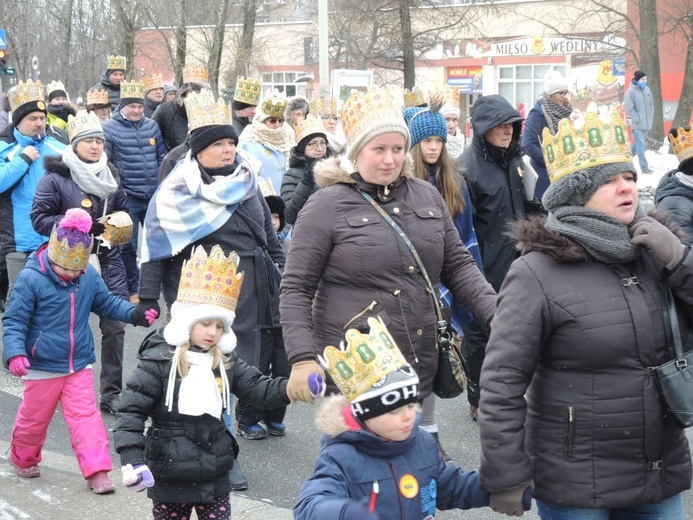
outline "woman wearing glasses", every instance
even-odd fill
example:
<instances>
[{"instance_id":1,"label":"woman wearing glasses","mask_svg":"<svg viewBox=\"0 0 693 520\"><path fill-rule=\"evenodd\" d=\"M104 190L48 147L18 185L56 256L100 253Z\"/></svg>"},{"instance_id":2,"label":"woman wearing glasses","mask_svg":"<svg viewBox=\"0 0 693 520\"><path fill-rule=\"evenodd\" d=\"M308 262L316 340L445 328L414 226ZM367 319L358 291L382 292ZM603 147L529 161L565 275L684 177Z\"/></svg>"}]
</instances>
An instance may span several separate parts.
<instances>
[{"instance_id":1,"label":"woman wearing glasses","mask_svg":"<svg viewBox=\"0 0 693 520\"><path fill-rule=\"evenodd\" d=\"M259 105L252 123L245 128L239 138L238 149L245 151L261 162L260 176L272 183L275 193L280 193L283 178L288 161L289 153L294 143L294 133L289 125L285 124L284 113L287 103L286 96L275 89L267 95Z\"/></svg>"},{"instance_id":2,"label":"woman wearing glasses","mask_svg":"<svg viewBox=\"0 0 693 520\"><path fill-rule=\"evenodd\" d=\"M310 104L310 114L317 116L321 119L326 135L329 148L334 155L340 155L346 153L346 140L341 129L338 129L339 123L339 119L337 107L337 99L319 98Z\"/></svg>"},{"instance_id":3,"label":"woman wearing glasses","mask_svg":"<svg viewBox=\"0 0 693 520\"><path fill-rule=\"evenodd\" d=\"M289 166L284 176L281 188L281 196L286 206L285 211L286 223L293 225L300 210L307 201L309 196L318 189L315 182L313 169L317 161L332 155L321 119L311 114L306 119L295 126L297 144L291 150Z\"/></svg>"},{"instance_id":4,"label":"woman wearing glasses","mask_svg":"<svg viewBox=\"0 0 693 520\"><path fill-rule=\"evenodd\" d=\"M531 159L531 165L538 175L535 191L535 200L541 200L544 192L549 187L549 180L545 163L542 153L540 140L544 128L549 128L551 134L555 135L558 129L558 122L564 118L570 118L574 108L570 105L568 81L558 71L550 71L544 76L545 90L534 107L530 111L526 119L522 140L522 147Z\"/></svg>"}]
</instances>

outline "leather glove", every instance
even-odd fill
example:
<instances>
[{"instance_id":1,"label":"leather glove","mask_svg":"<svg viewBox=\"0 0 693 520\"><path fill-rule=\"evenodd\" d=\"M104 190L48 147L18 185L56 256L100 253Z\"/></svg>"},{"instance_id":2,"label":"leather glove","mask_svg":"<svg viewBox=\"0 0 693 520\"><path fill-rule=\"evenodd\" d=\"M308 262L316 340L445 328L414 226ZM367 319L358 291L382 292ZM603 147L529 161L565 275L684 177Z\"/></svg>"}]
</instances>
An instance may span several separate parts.
<instances>
[{"instance_id":1,"label":"leather glove","mask_svg":"<svg viewBox=\"0 0 693 520\"><path fill-rule=\"evenodd\" d=\"M126 487L128 489L135 492L140 492L147 488L152 487L155 482L151 472L146 464L138 464L133 467L130 463L121 468L123 479L123 483Z\"/></svg>"},{"instance_id":2,"label":"leather glove","mask_svg":"<svg viewBox=\"0 0 693 520\"><path fill-rule=\"evenodd\" d=\"M101 235L105 232L105 227L102 223L95 219L92 219L92 225L90 231L90 233L96 237L100 236Z\"/></svg>"},{"instance_id":3,"label":"leather glove","mask_svg":"<svg viewBox=\"0 0 693 520\"><path fill-rule=\"evenodd\" d=\"M311 404L315 404L315 399L311 394L309 384L309 379L313 373L318 373L324 380L325 374L323 368L314 360L306 360L293 364L286 390L291 403L298 401L303 401Z\"/></svg>"},{"instance_id":4,"label":"leather glove","mask_svg":"<svg viewBox=\"0 0 693 520\"><path fill-rule=\"evenodd\" d=\"M28 374L28 370L27 370L30 366L30 362L26 356L19 355L12 357L9 361L9 369L12 374L17 377L20 377Z\"/></svg>"},{"instance_id":5,"label":"leather glove","mask_svg":"<svg viewBox=\"0 0 693 520\"><path fill-rule=\"evenodd\" d=\"M530 482L519 487L506 491L491 493L490 498L490 507L494 512L503 513L509 516L522 516L524 512L530 510L531 506L531 501L534 484L532 480Z\"/></svg>"},{"instance_id":6,"label":"leather glove","mask_svg":"<svg viewBox=\"0 0 693 520\"><path fill-rule=\"evenodd\" d=\"M676 236L667 227L650 217L644 217L631 225L629 231L632 237L631 242L632 244L645 247L651 250L655 257L669 270L673 269L681 260L685 252L686 248Z\"/></svg>"}]
</instances>

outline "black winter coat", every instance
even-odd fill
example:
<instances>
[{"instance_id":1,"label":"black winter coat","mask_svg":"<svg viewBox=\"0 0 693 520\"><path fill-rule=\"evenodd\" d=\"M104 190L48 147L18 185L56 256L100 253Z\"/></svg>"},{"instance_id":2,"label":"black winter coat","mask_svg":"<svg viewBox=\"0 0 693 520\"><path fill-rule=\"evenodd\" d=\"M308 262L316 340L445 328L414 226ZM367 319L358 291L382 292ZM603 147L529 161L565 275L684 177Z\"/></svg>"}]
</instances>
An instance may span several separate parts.
<instances>
[{"instance_id":1,"label":"black winter coat","mask_svg":"<svg viewBox=\"0 0 693 520\"><path fill-rule=\"evenodd\" d=\"M33 227L40 234L50 236L55 224L61 220L68 209L81 208L88 212L94 220L104 215L104 200L94 195L85 193L71 178L69 169L60 156L51 156L44 159L46 173L39 183L36 189L30 214ZM102 271L101 275L110 291L123 299L129 299L125 269L118 247L109 248L100 245L100 241L96 240L92 251L98 253ZM111 164L110 168L119 184L118 188L107 200L106 214L128 210L127 196L120 184L117 171ZM85 207L83 202L88 199L91 203L91 207Z\"/></svg>"},{"instance_id":2,"label":"black winter coat","mask_svg":"<svg viewBox=\"0 0 693 520\"><path fill-rule=\"evenodd\" d=\"M687 186L677 179L676 175L679 170L672 170L663 176L657 188L655 196L655 206L659 209L668 211L675 222L687 236L683 239L687 245L693 245L693 187Z\"/></svg>"},{"instance_id":3,"label":"black winter coat","mask_svg":"<svg viewBox=\"0 0 693 520\"><path fill-rule=\"evenodd\" d=\"M467 182L473 207L474 224L482 257L484 274L495 290L499 291L504 278L514 260L518 256L512 240L507 235L510 224L517 218L524 215L524 193L522 181L517 169L522 165L520 142L522 122L518 121L513 124L514 130L512 143L506 151L488 145L484 138L490 130L517 115L517 111L499 95L483 96L475 103L472 124L474 133L472 144L460 157L458 162Z\"/></svg>"},{"instance_id":4,"label":"black winter coat","mask_svg":"<svg viewBox=\"0 0 693 520\"><path fill-rule=\"evenodd\" d=\"M282 179L281 196L286 206L284 214L287 223L293 225L296 221L298 213L305 204L312 193L314 193L318 188L315 181L313 169L318 159L309 156L304 153L299 152L296 147L292 147L289 162L289 167L286 171ZM326 157L330 157L329 150Z\"/></svg>"},{"instance_id":5,"label":"black winter coat","mask_svg":"<svg viewBox=\"0 0 693 520\"><path fill-rule=\"evenodd\" d=\"M105 70L101 73L101 78L100 82L92 86L89 90L107 90L109 99L112 111L116 110L120 102L120 85L111 83L108 78L107 71Z\"/></svg>"},{"instance_id":6,"label":"black winter coat","mask_svg":"<svg viewBox=\"0 0 693 520\"><path fill-rule=\"evenodd\" d=\"M164 142L167 151L170 151L185 141L188 131L188 120L186 111L184 106L179 106L177 100L174 100L162 103L155 110L151 117L159 126Z\"/></svg>"},{"instance_id":7,"label":"black winter coat","mask_svg":"<svg viewBox=\"0 0 693 520\"><path fill-rule=\"evenodd\" d=\"M172 359L175 348L164 341L162 328L146 337L139 350L137 368L130 376L120 398L120 406L113 432L115 448L121 457L122 464L147 464L155 480L155 485L147 490L149 498L160 501L178 503L208 503L232 491L227 473L233 466L238 446L221 418L217 419L211 415L191 416L179 414L177 404L181 381L180 377L176 377L172 411L169 412L165 402ZM242 400L262 409L271 409L286 406L290 402L286 394L287 378L268 378L255 368L243 362L234 351L229 356L226 371L231 392ZM153 422L144 435L146 422L149 417Z\"/></svg>"}]
</instances>

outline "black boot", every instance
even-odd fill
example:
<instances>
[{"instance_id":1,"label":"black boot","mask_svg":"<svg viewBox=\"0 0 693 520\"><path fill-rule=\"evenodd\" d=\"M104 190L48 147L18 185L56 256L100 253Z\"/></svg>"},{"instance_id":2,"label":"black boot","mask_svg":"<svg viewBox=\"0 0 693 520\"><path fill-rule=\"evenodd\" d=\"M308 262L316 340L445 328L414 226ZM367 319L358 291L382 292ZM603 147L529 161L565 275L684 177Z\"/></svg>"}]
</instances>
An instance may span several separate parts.
<instances>
[{"instance_id":1,"label":"black boot","mask_svg":"<svg viewBox=\"0 0 693 520\"><path fill-rule=\"evenodd\" d=\"M438 451L441 456L444 460L446 462L452 462L452 460L442 447L439 440L438 432L434 432L430 434L434 437L434 438L436 442Z\"/></svg>"},{"instance_id":2,"label":"black boot","mask_svg":"<svg viewBox=\"0 0 693 520\"><path fill-rule=\"evenodd\" d=\"M236 459L231 470L229 471L228 475L231 483L231 487L232 491L242 491L248 489L248 483L246 477L245 477L238 461L238 459Z\"/></svg>"}]
</instances>

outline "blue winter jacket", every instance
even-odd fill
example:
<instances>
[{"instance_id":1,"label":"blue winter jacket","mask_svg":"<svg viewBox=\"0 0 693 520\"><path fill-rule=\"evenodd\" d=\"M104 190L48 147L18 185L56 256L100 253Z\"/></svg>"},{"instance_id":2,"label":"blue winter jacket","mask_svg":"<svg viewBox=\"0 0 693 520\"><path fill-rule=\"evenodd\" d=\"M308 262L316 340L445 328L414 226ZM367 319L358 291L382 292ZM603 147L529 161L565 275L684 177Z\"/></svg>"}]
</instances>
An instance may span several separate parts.
<instances>
[{"instance_id":1,"label":"blue winter jacket","mask_svg":"<svg viewBox=\"0 0 693 520\"><path fill-rule=\"evenodd\" d=\"M444 510L457 508L466 509L489 506L490 494L481 487L478 472L460 469L442 459L432 436L418 427L421 420L419 416L408 440L397 442L388 441L364 429L350 429L341 410L349 404L343 396L333 396L325 399L315 421L324 433L321 449L312 476L305 482L298 502L294 509L295 520L341 520L349 506L361 503L368 504L375 481L379 488L375 509L378 518L392 520L415 520L433 518L437 509Z\"/></svg>"},{"instance_id":2,"label":"blue winter jacket","mask_svg":"<svg viewBox=\"0 0 693 520\"><path fill-rule=\"evenodd\" d=\"M548 127L548 123L544 114L543 105L544 103L543 98L538 100L536 104L530 111L525 121L525 125L522 134L522 149L529 155L531 165L538 175L535 190L534 198L539 201L550 184L541 146L543 138L543 129Z\"/></svg>"},{"instance_id":3,"label":"blue winter jacket","mask_svg":"<svg viewBox=\"0 0 693 520\"><path fill-rule=\"evenodd\" d=\"M2 253L17 252L34 252L48 239L35 231L31 222L30 215L35 189L45 173L44 158L51 155L61 156L64 145L49 136L40 141L35 141L32 137L23 135L15 127L9 126L0 139L0 240ZM21 155L22 150L29 145L34 146L39 152L39 158L30 163Z\"/></svg>"},{"instance_id":4,"label":"blue winter jacket","mask_svg":"<svg viewBox=\"0 0 693 520\"><path fill-rule=\"evenodd\" d=\"M284 175L287 167L287 153L281 152L267 146L257 141L244 140L239 142L238 149L247 151L249 155L262 162L262 166L259 172L259 176L271 182L276 194L280 194Z\"/></svg>"},{"instance_id":5,"label":"blue winter jacket","mask_svg":"<svg viewBox=\"0 0 693 520\"><path fill-rule=\"evenodd\" d=\"M117 108L111 119L104 123L103 127L105 135L106 152L109 159L120 172L123 187L128 196L147 201L152 197L158 185L158 170L167 152L158 125L151 119L144 117L135 123L124 118Z\"/></svg>"},{"instance_id":6,"label":"blue winter jacket","mask_svg":"<svg viewBox=\"0 0 693 520\"><path fill-rule=\"evenodd\" d=\"M32 369L56 373L73 373L96 361L93 336L88 322L90 311L111 319L130 323L134 305L110 293L103 280L92 266L88 265L86 271L72 283L62 282L50 265L47 256L47 243L29 256L26 267L17 278L8 307L3 317L4 364L7 368L10 358L20 355L28 357Z\"/></svg>"}]
</instances>

